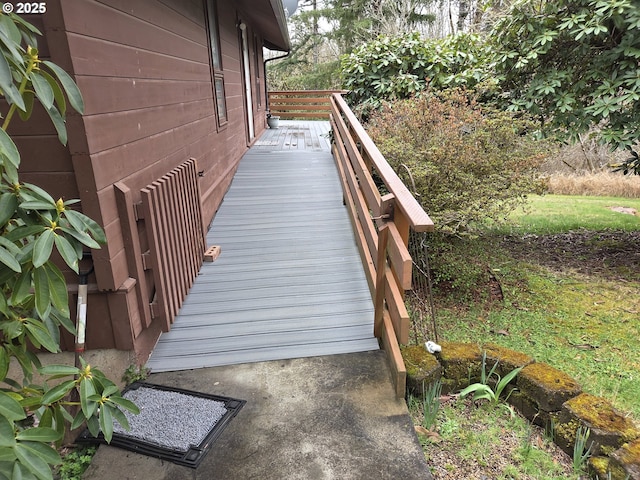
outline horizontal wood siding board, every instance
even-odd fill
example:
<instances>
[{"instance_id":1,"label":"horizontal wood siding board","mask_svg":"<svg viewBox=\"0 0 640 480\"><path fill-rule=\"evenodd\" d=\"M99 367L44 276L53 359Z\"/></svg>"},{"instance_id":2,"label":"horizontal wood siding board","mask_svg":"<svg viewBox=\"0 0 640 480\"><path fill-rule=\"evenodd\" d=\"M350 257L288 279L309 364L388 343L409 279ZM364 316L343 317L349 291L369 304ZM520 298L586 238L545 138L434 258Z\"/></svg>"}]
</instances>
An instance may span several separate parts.
<instances>
[{"instance_id":1,"label":"horizontal wood siding board","mask_svg":"<svg viewBox=\"0 0 640 480\"><path fill-rule=\"evenodd\" d=\"M70 47L73 55L74 69L77 76L95 76L125 78L150 79L180 81L201 81L211 76L208 61L195 61L180 57L168 57L158 52L141 50L129 45L109 42L96 38L79 34L69 33Z\"/></svg>"},{"instance_id":2,"label":"horizontal wood siding board","mask_svg":"<svg viewBox=\"0 0 640 480\"><path fill-rule=\"evenodd\" d=\"M199 0L159 0L160 3L175 11L179 12L180 15L190 20L198 25L204 25L204 18L203 3Z\"/></svg>"},{"instance_id":3,"label":"horizontal wood siding board","mask_svg":"<svg viewBox=\"0 0 640 480\"><path fill-rule=\"evenodd\" d=\"M10 123L7 133L13 138L27 137L28 138L35 135L52 137L57 138L57 133L54 126L45 110L36 102L33 109L32 114L28 122L24 122L18 117ZM0 102L0 111L7 112L9 106L3 98ZM69 111L68 116L73 115Z\"/></svg>"},{"instance_id":4,"label":"horizontal wood siding board","mask_svg":"<svg viewBox=\"0 0 640 480\"><path fill-rule=\"evenodd\" d=\"M90 153L97 153L101 151L155 135L211 116L212 103L211 98L184 103L172 104L149 108L89 116L85 117L85 126L87 133Z\"/></svg>"},{"instance_id":5,"label":"horizontal wood siding board","mask_svg":"<svg viewBox=\"0 0 640 480\"><path fill-rule=\"evenodd\" d=\"M76 199L79 197L79 193L78 188L75 182L75 177L73 173L65 171L61 172L24 172L24 176L21 170L21 181L25 181L36 185L45 190L56 200L60 198L65 200ZM77 204L73 207L77 208Z\"/></svg>"},{"instance_id":6,"label":"horizontal wood siding board","mask_svg":"<svg viewBox=\"0 0 640 480\"><path fill-rule=\"evenodd\" d=\"M124 12L99 3L80 0L66 0L64 8L64 16L66 31L88 36L117 44L125 42L129 46L148 51L158 52L170 57L182 58L203 63L208 61L208 51L204 29L199 30L203 33L198 42L177 34L173 31L151 23L146 20L132 16L131 12ZM153 2L144 2L139 12L143 14L144 7L153 8Z\"/></svg>"},{"instance_id":7,"label":"horizontal wood siding board","mask_svg":"<svg viewBox=\"0 0 640 480\"><path fill-rule=\"evenodd\" d=\"M34 134L27 136L12 136L12 139L16 145L21 155L20 172L25 173L36 172L40 173L51 172L73 172L73 168L70 155L68 149L60 143L57 135L38 135L34 128Z\"/></svg>"},{"instance_id":8,"label":"horizontal wood siding board","mask_svg":"<svg viewBox=\"0 0 640 480\"><path fill-rule=\"evenodd\" d=\"M202 2L189 2L181 1L179 5L174 1L172 6L165 2L148 2L142 7L137 8L130 0L96 0L110 8L118 10L145 23L156 26L193 42L202 43L202 35L199 31L204 30L204 14ZM197 6L200 7L194 11L184 12L184 5Z\"/></svg>"},{"instance_id":9,"label":"horizontal wood siding board","mask_svg":"<svg viewBox=\"0 0 640 480\"><path fill-rule=\"evenodd\" d=\"M77 81L84 96L92 100L86 104L85 116L112 113L187 103L197 101L210 100L212 94L211 81L151 79L78 76Z\"/></svg>"},{"instance_id":10,"label":"horizontal wood siding board","mask_svg":"<svg viewBox=\"0 0 640 480\"><path fill-rule=\"evenodd\" d=\"M213 160L209 154L213 148L218 137L216 133L211 132L211 126L215 120L211 112L210 116L169 130L122 145L116 146L92 155L97 190L108 188L116 181L122 180L131 185L145 186L190 156L199 156L207 154L211 161L204 164L206 175L210 178L214 175ZM227 156L225 151L218 155ZM226 161L232 161L229 157Z\"/></svg>"}]
</instances>

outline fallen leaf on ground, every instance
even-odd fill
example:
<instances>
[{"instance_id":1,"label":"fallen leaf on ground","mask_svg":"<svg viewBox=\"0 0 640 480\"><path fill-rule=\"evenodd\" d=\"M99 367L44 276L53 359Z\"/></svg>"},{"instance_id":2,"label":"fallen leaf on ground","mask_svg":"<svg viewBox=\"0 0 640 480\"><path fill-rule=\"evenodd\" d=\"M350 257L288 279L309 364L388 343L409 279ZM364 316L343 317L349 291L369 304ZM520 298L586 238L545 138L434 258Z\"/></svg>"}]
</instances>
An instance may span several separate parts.
<instances>
[{"instance_id":1,"label":"fallen leaf on ground","mask_svg":"<svg viewBox=\"0 0 640 480\"><path fill-rule=\"evenodd\" d=\"M419 425L415 425L414 428L416 432L418 434L428 438L432 443L438 443L442 441L442 439L438 433L436 432L431 431Z\"/></svg>"}]
</instances>

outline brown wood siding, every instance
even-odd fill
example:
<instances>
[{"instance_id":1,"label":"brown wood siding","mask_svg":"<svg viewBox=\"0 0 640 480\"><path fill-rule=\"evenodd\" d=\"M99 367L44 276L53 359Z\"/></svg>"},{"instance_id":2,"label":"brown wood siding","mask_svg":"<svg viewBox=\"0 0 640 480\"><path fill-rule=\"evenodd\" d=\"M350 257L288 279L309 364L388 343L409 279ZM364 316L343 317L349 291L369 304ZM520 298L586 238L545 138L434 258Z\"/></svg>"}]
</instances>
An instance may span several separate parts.
<instances>
[{"instance_id":1,"label":"brown wood siding","mask_svg":"<svg viewBox=\"0 0 640 480\"><path fill-rule=\"evenodd\" d=\"M140 190L189 158L195 158L202 175L199 180L203 203L203 220L206 225L211 221L230 183L240 158L247 148L246 121L243 96L237 14L232 1L217 1L227 107L229 122L217 129L203 1L199 0L60 0L62 12L60 28L66 32L73 73L83 93L86 109L81 120L70 122L70 146L76 178L84 212L96 219L105 227L109 244L94 255L98 290L117 292L109 295L109 301L100 303L112 319L110 328L99 334L101 347L126 346L127 341L119 336L137 337L137 350L146 351L153 345L158 330L155 326L147 332L133 331L114 318L127 312L127 322L139 323L140 313L128 282L133 274L128 266L113 184L120 181L130 187L134 202L140 201ZM254 113L257 135L264 127L264 112L260 113L256 105ZM261 55L255 49L250 41L251 55ZM141 232L141 242L147 243L146 236Z\"/></svg>"},{"instance_id":2,"label":"brown wood siding","mask_svg":"<svg viewBox=\"0 0 640 480\"><path fill-rule=\"evenodd\" d=\"M219 128L216 118L207 32L203 0L49 0L46 14L29 18L46 34L39 46L41 52L74 76L85 98L85 112L82 116L69 111L67 116L68 146L59 145L55 130L45 112L37 107L28 125L16 119L10 130L23 156L21 171L24 179L44 187L56 198L80 198L82 211L105 227L108 243L103 249L93 252L95 271L90 294L87 347L133 349L145 355L152 348L161 329L156 323L143 330L139 327L142 316L135 294L135 275L129 264L113 185L120 181L131 190L133 203L141 200L140 190L190 158L194 158L202 174L198 180L201 194L203 223L206 227L213 218L232 179L241 157L248 148L246 113L243 84L240 35L237 25L240 18L234 0L218 0L218 23L225 87L228 122ZM261 36L248 24L249 53L252 82L256 139L265 128L264 114L265 92L257 93L256 88L264 89L264 75L258 83L254 77L262 67ZM147 295L152 296L153 277L146 271ZM148 240L143 228L139 233L142 248L148 247ZM65 276L73 285L76 275L66 270ZM64 337L65 346L73 348L73 339ZM5 104L0 106L0 112L6 112Z\"/></svg>"}]
</instances>

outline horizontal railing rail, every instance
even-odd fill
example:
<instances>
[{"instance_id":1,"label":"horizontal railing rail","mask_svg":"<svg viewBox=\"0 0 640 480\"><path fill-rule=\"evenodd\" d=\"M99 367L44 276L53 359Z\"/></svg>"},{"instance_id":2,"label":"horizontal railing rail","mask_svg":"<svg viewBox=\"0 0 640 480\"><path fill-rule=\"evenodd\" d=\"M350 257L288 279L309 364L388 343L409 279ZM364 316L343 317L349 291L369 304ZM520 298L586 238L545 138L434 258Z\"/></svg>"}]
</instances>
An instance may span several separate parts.
<instances>
[{"instance_id":1,"label":"horizontal railing rail","mask_svg":"<svg viewBox=\"0 0 640 480\"><path fill-rule=\"evenodd\" d=\"M346 93L345 91L337 90L302 90L298 91L272 91L268 92L268 99L269 113L274 116L278 116L283 119L292 119L296 118L305 119L328 119L331 111L331 95L335 93Z\"/></svg>"},{"instance_id":2,"label":"horizontal railing rail","mask_svg":"<svg viewBox=\"0 0 640 480\"><path fill-rule=\"evenodd\" d=\"M405 395L406 371L398 345L408 343L409 327L409 316L404 303L405 291L412 289L412 260L407 247L410 230L421 232L433 231L434 225L428 215L396 174L339 93L334 93L331 98L331 123L333 134L333 153L340 175L345 203L348 208L375 307L374 334L381 339L384 348L387 352L395 382L397 395L401 397ZM373 173L384 183L384 189L379 188L374 179Z\"/></svg>"}]
</instances>

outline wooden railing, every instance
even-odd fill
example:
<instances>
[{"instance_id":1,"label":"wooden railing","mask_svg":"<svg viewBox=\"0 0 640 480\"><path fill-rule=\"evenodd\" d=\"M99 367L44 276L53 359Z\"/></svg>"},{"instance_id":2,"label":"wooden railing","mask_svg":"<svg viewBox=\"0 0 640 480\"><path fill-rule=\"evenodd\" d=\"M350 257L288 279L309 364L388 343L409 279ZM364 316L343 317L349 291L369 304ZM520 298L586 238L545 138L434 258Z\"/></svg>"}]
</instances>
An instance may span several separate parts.
<instances>
[{"instance_id":1,"label":"wooden railing","mask_svg":"<svg viewBox=\"0 0 640 480\"><path fill-rule=\"evenodd\" d=\"M283 119L292 119L296 118L307 119L328 119L331 111L331 95L335 93L345 93L344 91L328 90L304 90L300 91L274 91L268 92L268 104L270 113Z\"/></svg>"},{"instance_id":2,"label":"wooden railing","mask_svg":"<svg viewBox=\"0 0 640 480\"><path fill-rule=\"evenodd\" d=\"M433 222L393 170L341 96L336 93L331 96L331 124L334 138L333 151L341 179L345 204L348 208L375 307L374 334L380 338L389 358L398 397L405 396L406 371L398 345L408 343L409 325L409 316L404 303L404 292L412 288L412 260L407 248L410 228L417 232L433 231ZM384 183L384 188L388 193L383 195L373 179L372 172Z\"/></svg>"}]
</instances>

